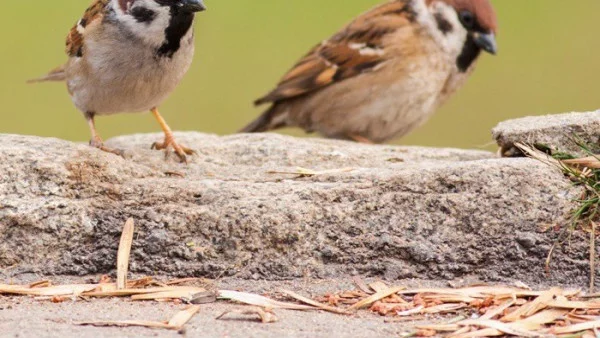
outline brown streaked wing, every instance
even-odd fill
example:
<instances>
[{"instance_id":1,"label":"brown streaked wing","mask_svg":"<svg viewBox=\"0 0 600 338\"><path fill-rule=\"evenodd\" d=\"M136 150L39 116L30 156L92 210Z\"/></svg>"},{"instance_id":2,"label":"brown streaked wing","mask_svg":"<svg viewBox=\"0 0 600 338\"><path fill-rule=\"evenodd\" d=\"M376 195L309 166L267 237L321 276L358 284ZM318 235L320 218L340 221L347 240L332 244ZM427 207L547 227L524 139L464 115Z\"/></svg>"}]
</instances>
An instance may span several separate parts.
<instances>
[{"instance_id":1,"label":"brown streaked wing","mask_svg":"<svg viewBox=\"0 0 600 338\"><path fill-rule=\"evenodd\" d=\"M69 57L79 57L83 56L84 36L85 29L93 22L97 20L101 20L104 14L106 8L110 0L96 0L87 9L82 17L69 32L66 42L66 52Z\"/></svg>"},{"instance_id":2,"label":"brown streaked wing","mask_svg":"<svg viewBox=\"0 0 600 338\"><path fill-rule=\"evenodd\" d=\"M329 39L316 46L285 75L274 90L254 103L258 105L269 102L275 102L292 98L315 91L336 82L342 81L365 72L371 71L386 60L386 56L383 52L382 47L384 37L400 28L408 25L414 18L414 14L405 0L397 0L379 6L360 16L342 30Z\"/></svg>"}]
</instances>

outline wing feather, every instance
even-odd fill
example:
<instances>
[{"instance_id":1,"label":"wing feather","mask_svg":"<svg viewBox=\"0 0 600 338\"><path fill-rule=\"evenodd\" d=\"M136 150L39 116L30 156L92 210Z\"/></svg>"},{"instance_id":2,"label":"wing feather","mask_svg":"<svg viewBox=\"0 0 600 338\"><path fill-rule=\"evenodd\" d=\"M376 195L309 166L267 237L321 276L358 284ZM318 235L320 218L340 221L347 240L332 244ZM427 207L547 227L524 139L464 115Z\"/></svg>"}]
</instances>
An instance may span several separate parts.
<instances>
[{"instance_id":1,"label":"wing feather","mask_svg":"<svg viewBox=\"0 0 600 338\"><path fill-rule=\"evenodd\" d=\"M110 0L95 0L87 9L80 20L77 23L70 31L67 37L66 44L66 52L69 57L82 57L84 52L84 37L87 30L94 26L93 24L102 19L105 13Z\"/></svg>"},{"instance_id":2,"label":"wing feather","mask_svg":"<svg viewBox=\"0 0 600 338\"><path fill-rule=\"evenodd\" d=\"M388 35L409 24L415 16L406 0L395 0L375 8L359 17L335 35L315 47L294 66L281 80L275 89L254 103L258 105L269 102L276 102L296 97L316 91L333 83L343 81L363 73L375 70L387 60L383 47L383 41Z\"/></svg>"}]
</instances>

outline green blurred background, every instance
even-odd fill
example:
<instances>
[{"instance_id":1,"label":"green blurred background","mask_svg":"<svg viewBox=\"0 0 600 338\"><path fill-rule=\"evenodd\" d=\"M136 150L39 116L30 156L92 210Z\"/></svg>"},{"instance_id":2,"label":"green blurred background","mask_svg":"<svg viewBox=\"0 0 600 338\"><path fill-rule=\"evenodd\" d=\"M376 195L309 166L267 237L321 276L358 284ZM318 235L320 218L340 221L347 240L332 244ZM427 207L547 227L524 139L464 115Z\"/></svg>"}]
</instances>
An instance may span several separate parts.
<instances>
[{"instance_id":1,"label":"green blurred background","mask_svg":"<svg viewBox=\"0 0 600 338\"><path fill-rule=\"evenodd\" d=\"M396 143L417 145L464 147L493 149L489 130L500 121L515 117L572 111L587 111L599 108L600 43L598 21L600 0L493 0L500 20L499 56L484 55L475 74L464 88L426 125ZM250 102L270 90L287 69L313 45L329 36L358 14L379 3L375 0L328 0L324 1L264 0L205 0L210 10L199 15L196 26L197 38L197 55L191 70L176 92L161 106L161 111L174 130L194 130L222 134L232 133L262 112L262 108L254 108ZM25 80L41 75L66 60L63 50L65 35L89 4L89 0L56 0L52 1L4 1L4 17L0 22L0 36L3 46L0 58L3 78L0 84L0 98L3 110L0 133L17 133L56 137L79 141L88 141L89 132L82 116L71 103L64 85L58 83L26 85ZM106 138L122 134L160 131L150 114L122 114L98 119L99 132ZM304 135L296 130L284 130L287 134Z\"/></svg>"}]
</instances>

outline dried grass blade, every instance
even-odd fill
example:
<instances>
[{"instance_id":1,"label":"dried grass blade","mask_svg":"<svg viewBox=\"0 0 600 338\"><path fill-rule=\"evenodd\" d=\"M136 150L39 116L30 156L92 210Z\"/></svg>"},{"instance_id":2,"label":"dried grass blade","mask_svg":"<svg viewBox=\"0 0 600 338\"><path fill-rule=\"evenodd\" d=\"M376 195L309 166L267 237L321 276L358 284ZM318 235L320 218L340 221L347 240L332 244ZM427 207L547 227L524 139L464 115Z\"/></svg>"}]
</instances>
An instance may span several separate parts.
<instances>
[{"instance_id":1,"label":"dried grass blade","mask_svg":"<svg viewBox=\"0 0 600 338\"><path fill-rule=\"evenodd\" d=\"M578 301L558 300L554 300L547 302L547 306L565 309L600 309L600 302L588 302Z\"/></svg>"},{"instance_id":2,"label":"dried grass blade","mask_svg":"<svg viewBox=\"0 0 600 338\"><path fill-rule=\"evenodd\" d=\"M492 286L474 286L476 287L471 287L456 289L445 288L435 289L431 288L415 289L406 290L398 292L400 294L424 294L428 296L432 295L436 296L443 295L451 295L463 297L468 297L485 299L491 296L498 299L521 297L538 297L544 293L540 291L533 291L515 287L499 286L494 287ZM564 296L577 294L581 290L571 290L563 292Z\"/></svg>"},{"instance_id":3,"label":"dried grass blade","mask_svg":"<svg viewBox=\"0 0 600 338\"><path fill-rule=\"evenodd\" d=\"M421 312L424 308L425 307L421 305L415 308L404 311L401 311L397 312L397 315L402 317L403 316L410 316L416 314L420 314Z\"/></svg>"},{"instance_id":4,"label":"dried grass blade","mask_svg":"<svg viewBox=\"0 0 600 338\"><path fill-rule=\"evenodd\" d=\"M204 304L213 303L217 301L217 293L213 291L203 291L205 292L194 293L189 301L191 304Z\"/></svg>"},{"instance_id":5,"label":"dried grass blade","mask_svg":"<svg viewBox=\"0 0 600 338\"><path fill-rule=\"evenodd\" d=\"M316 308L309 306L291 303L277 301L266 297L255 294L243 292L227 290L219 290L218 293L220 298L228 299L236 301L241 303L258 306L275 309L275 308L295 310L315 310Z\"/></svg>"},{"instance_id":6,"label":"dried grass blade","mask_svg":"<svg viewBox=\"0 0 600 338\"><path fill-rule=\"evenodd\" d=\"M357 310L369 306L373 303L387 297L397 293L398 292L405 289L405 288L401 286L393 287L385 289L387 290L382 290L364 299L353 305L348 309L352 310Z\"/></svg>"},{"instance_id":7,"label":"dried grass blade","mask_svg":"<svg viewBox=\"0 0 600 338\"><path fill-rule=\"evenodd\" d=\"M195 305L188 307L188 308L177 313L170 319L167 325L179 328L182 328L194 315L198 313L201 307L197 305Z\"/></svg>"},{"instance_id":8,"label":"dried grass blade","mask_svg":"<svg viewBox=\"0 0 600 338\"><path fill-rule=\"evenodd\" d=\"M559 244L555 242L550 249L545 260L545 271L548 276L550 276L551 271L551 267L550 267L552 259L554 252L558 245Z\"/></svg>"},{"instance_id":9,"label":"dried grass blade","mask_svg":"<svg viewBox=\"0 0 600 338\"><path fill-rule=\"evenodd\" d=\"M590 282L589 291L590 293L594 293L595 284L596 266L595 257L596 259L595 247L596 227L596 223L592 221L591 223L590 244L589 242L590 252L590 259L589 257L590 265Z\"/></svg>"},{"instance_id":10,"label":"dried grass blade","mask_svg":"<svg viewBox=\"0 0 600 338\"><path fill-rule=\"evenodd\" d=\"M381 281L375 281L377 282L370 283L369 286L371 289L375 291L375 293L379 292L383 292L389 288L389 286L383 282ZM370 294L373 294L373 292L370 292Z\"/></svg>"},{"instance_id":11,"label":"dried grass blade","mask_svg":"<svg viewBox=\"0 0 600 338\"><path fill-rule=\"evenodd\" d=\"M455 332L451 335L448 337L454 337L467 333L471 331L471 328L467 326L465 326ZM488 330L490 329L485 329Z\"/></svg>"},{"instance_id":12,"label":"dried grass blade","mask_svg":"<svg viewBox=\"0 0 600 338\"><path fill-rule=\"evenodd\" d=\"M298 294L288 290L282 289L280 292L299 301L315 307L322 310L338 314L351 314L344 310L318 302Z\"/></svg>"},{"instance_id":13,"label":"dried grass blade","mask_svg":"<svg viewBox=\"0 0 600 338\"><path fill-rule=\"evenodd\" d=\"M73 295L77 296L87 291L93 290L98 286L95 284L84 284L64 285L45 287L32 288L21 286L10 285L6 285L0 284L0 294L30 295L35 296L64 296Z\"/></svg>"},{"instance_id":14,"label":"dried grass blade","mask_svg":"<svg viewBox=\"0 0 600 338\"><path fill-rule=\"evenodd\" d=\"M592 169L600 169L600 161L597 157L593 156L589 156L589 157L567 160L563 160L562 162L568 165L575 166L586 167Z\"/></svg>"},{"instance_id":15,"label":"dried grass blade","mask_svg":"<svg viewBox=\"0 0 600 338\"><path fill-rule=\"evenodd\" d=\"M0 284L0 294L19 294L21 293L18 293L23 291L27 292L31 291L31 288L23 286L17 285Z\"/></svg>"},{"instance_id":16,"label":"dried grass blade","mask_svg":"<svg viewBox=\"0 0 600 338\"><path fill-rule=\"evenodd\" d=\"M433 324L429 325L416 325L415 328L420 329L427 330L431 330L443 332L454 332L460 329L461 328L459 325L455 324Z\"/></svg>"},{"instance_id":17,"label":"dried grass blade","mask_svg":"<svg viewBox=\"0 0 600 338\"><path fill-rule=\"evenodd\" d=\"M354 276L353 279L353 281L359 289L367 294L372 294L374 293L368 285L367 287L367 285L360 276Z\"/></svg>"},{"instance_id":18,"label":"dried grass blade","mask_svg":"<svg viewBox=\"0 0 600 338\"><path fill-rule=\"evenodd\" d=\"M453 312L467 307L467 305L465 304L441 304L434 306L425 308L420 311L421 313L434 314Z\"/></svg>"},{"instance_id":19,"label":"dried grass blade","mask_svg":"<svg viewBox=\"0 0 600 338\"><path fill-rule=\"evenodd\" d=\"M223 313L215 318L218 320L230 314L251 315L258 315L262 323L273 323L278 321L278 318L275 313L270 310L266 310L258 307L253 308L245 309L230 310Z\"/></svg>"},{"instance_id":20,"label":"dried grass blade","mask_svg":"<svg viewBox=\"0 0 600 338\"><path fill-rule=\"evenodd\" d=\"M510 321L508 322L516 321L524 317L528 317L542 310L548 306L547 304L552 301L554 297L562 294L562 290L558 288L552 288L552 289L545 291L538 297L534 300L522 306L516 310L507 315L502 318L503 321Z\"/></svg>"},{"instance_id":21,"label":"dried grass blade","mask_svg":"<svg viewBox=\"0 0 600 338\"><path fill-rule=\"evenodd\" d=\"M576 296L581 293L581 289L569 289L567 290L563 290L562 295L562 296L567 297L572 297Z\"/></svg>"},{"instance_id":22,"label":"dried grass blade","mask_svg":"<svg viewBox=\"0 0 600 338\"><path fill-rule=\"evenodd\" d=\"M407 317L408 316L400 317L386 317L384 320L385 323L390 323L407 322L411 321L416 322L416 321L425 320L426 318L425 316L417 315L419 316L415 316Z\"/></svg>"},{"instance_id":23,"label":"dried grass blade","mask_svg":"<svg viewBox=\"0 0 600 338\"><path fill-rule=\"evenodd\" d=\"M181 290L182 288L187 289L191 289L188 287L181 287L174 286L170 287L161 287L141 289L130 289L116 290L115 288L104 290L94 290L89 292L85 292L82 296L97 297L121 297L137 295L141 294L145 294L161 292L165 292Z\"/></svg>"},{"instance_id":24,"label":"dried grass blade","mask_svg":"<svg viewBox=\"0 0 600 338\"><path fill-rule=\"evenodd\" d=\"M505 287L480 287L475 289L479 289L481 293L488 295L498 296L502 296L513 295L517 297L538 297L548 292L549 291L535 291L527 290L519 288ZM567 290L562 290L562 295L566 297L574 296L581 292L581 289L569 289Z\"/></svg>"},{"instance_id":25,"label":"dried grass blade","mask_svg":"<svg viewBox=\"0 0 600 338\"><path fill-rule=\"evenodd\" d=\"M348 168L334 169L318 171L310 169L300 167L296 167L293 171L279 171L275 170L266 172L269 174L283 174L296 175L308 177L321 175L332 174L350 172L356 169L352 168Z\"/></svg>"},{"instance_id":26,"label":"dried grass blade","mask_svg":"<svg viewBox=\"0 0 600 338\"><path fill-rule=\"evenodd\" d=\"M513 327L509 324L494 320L471 319L469 320L462 321L456 324L463 326L477 326L487 328L491 328L502 332L508 334L523 337L538 337L542 334L526 330Z\"/></svg>"},{"instance_id":27,"label":"dried grass blade","mask_svg":"<svg viewBox=\"0 0 600 338\"><path fill-rule=\"evenodd\" d=\"M523 151L524 154L543 163L557 167L562 169L563 165L559 161L553 158L549 155L534 148L529 146L522 143L515 143L516 147Z\"/></svg>"},{"instance_id":28,"label":"dried grass blade","mask_svg":"<svg viewBox=\"0 0 600 338\"><path fill-rule=\"evenodd\" d=\"M593 321L562 327L555 327L548 330L550 333L555 334L560 334L575 333L584 331L589 330L594 330L598 328L600 328L600 320L598 321Z\"/></svg>"},{"instance_id":29,"label":"dried grass blade","mask_svg":"<svg viewBox=\"0 0 600 338\"><path fill-rule=\"evenodd\" d=\"M583 315L571 313L570 312L567 316L570 322L574 323L578 323L592 321L600 320L600 317L595 315Z\"/></svg>"},{"instance_id":30,"label":"dried grass blade","mask_svg":"<svg viewBox=\"0 0 600 338\"><path fill-rule=\"evenodd\" d=\"M169 286L177 285L186 283L191 282L203 281L205 279L196 277L191 277L189 278L182 278L168 281L168 282L164 283Z\"/></svg>"},{"instance_id":31,"label":"dried grass blade","mask_svg":"<svg viewBox=\"0 0 600 338\"><path fill-rule=\"evenodd\" d=\"M197 288L191 287L187 288L183 287L178 289L148 293L132 295L131 300L146 300L169 299L192 299L194 295L201 292L205 292L206 290L202 288Z\"/></svg>"},{"instance_id":32,"label":"dried grass blade","mask_svg":"<svg viewBox=\"0 0 600 338\"><path fill-rule=\"evenodd\" d=\"M423 294L422 297L424 300L428 300L441 302L446 303L470 303L478 299L476 298L475 298L463 295L439 294Z\"/></svg>"},{"instance_id":33,"label":"dried grass blade","mask_svg":"<svg viewBox=\"0 0 600 338\"><path fill-rule=\"evenodd\" d=\"M52 284L50 280L43 280L39 281L29 284L28 287L31 288L48 287Z\"/></svg>"},{"instance_id":34,"label":"dried grass blade","mask_svg":"<svg viewBox=\"0 0 600 338\"><path fill-rule=\"evenodd\" d=\"M512 299L507 301L501 305L495 308L488 310L485 314L480 317L480 319L488 319L490 320L497 316L501 314L507 309L516 303L516 299Z\"/></svg>"},{"instance_id":35,"label":"dried grass blade","mask_svg":"<svg viewBox=\"0 0 600 338\"><path fill-rule=\"evenodd\" d=\"M127 276L129 264L130 254L132 244L133 240L134 228L134 222L133 218L129 218L126 222L123 228L120 241L118 252L117 261L117 289L121 290L126 288L127 282Z\"/></svg>"},{"instance_id":36,"label":"dried grass blade","mask_svg":"<svg viewBox=\"0 0 600 338\"><path fill-rule=\"evenodd\" d=\"M489 296L504 296L510 298L514 295L519 296L519 295L528 296L537 296L541 293L537 292L502 286L495 287L483 286L479 286L475 287L471 287L457 289L443 288L436 289L434 288L412 289L399 292L399 294L434 294L457 295L475 298L486 298Z\"/></svg>"},{"instance_id":37,"label":"dried grass blade","mask_svg":"<svg viewBox=\"0 0 600 338\"><path fill-rule=\"evenodd\" d=\"M569 312L568 310L558 309L549 309L540 312L534 315L518 321L508 324L512 327L527 330L539 330L543 325L551 323L555 321L565 315Z\"/></svg>"},{"instance_id":38,"label":"dried grass blade","mask_svg":"<svg viewBox=\"0 0 600 338\"><path fill-rule=\"evenodd\" d=\"M524 283L520 281L516 281L512 284L514 284L514 286L520 289L522 289L531 291L532 289L531 287Z\"/></svg>"},{"instance_id":39,"label":"dried grass blade","mask_svg":"<svg viewBox=\"0 0 600 338\"><path fill-rule=\"evenodd\" d=\"M473 338L482 337L501 336L506 334L498 330L491 328L486 328L480 330L468 332L462 332L464 331L456 332L456 333L449 336L451 338ZM465 327L466 330L469 327Z\"/></svg>"},{"instance_id":40,"label":"dried grass blade","mask_svg":"<svg viewBox=\"0 0 600 338\"><path fill-rule=\"evenodd\" d=\"M163 322L148 321L138 320L125 320L123 321L98 321L82 322L74 323L75 325L86 326L96 326L105 327L109 326L122 327L136 326L141 327L170 329L172 330L180 328L173 327Z\"/></svg>"},{"instance_id":41,"label":"dried grass blade","mask_svg":"<svg viewBox=\"0 0 600 338\"><path fill-rule=\"evenodd\" d=\"M152 277L144 277L134 280L129 280L126 285L126 288L139 288L147 286L153 283L154 281Z\"/></svg>"}]
</instances>

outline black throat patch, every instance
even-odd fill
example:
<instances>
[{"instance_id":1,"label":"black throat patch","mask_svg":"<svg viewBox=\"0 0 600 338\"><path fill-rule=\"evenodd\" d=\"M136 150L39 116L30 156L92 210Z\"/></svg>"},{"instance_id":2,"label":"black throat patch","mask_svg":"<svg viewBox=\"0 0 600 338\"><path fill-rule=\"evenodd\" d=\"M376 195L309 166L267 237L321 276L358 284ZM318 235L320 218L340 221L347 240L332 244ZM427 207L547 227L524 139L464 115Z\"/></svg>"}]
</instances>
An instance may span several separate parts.
<instances>
[{"instance_id":1,"label":"black throat patch","mask_svg":"<svg viewBox=\"0 0 600 338\"><path fill-rule=\"evenodd\" d=\"M476 44L472 35L468 33L465 43L461 52L456 61L457 66L459 70L463 73L467 71L478 57L480 55L481 51L480 47Z\"/></svg>"},{"instance_id":2,"label":"black throat patch","mask_svg":"<svg viewBox=\"0 0 600 338\"><path fill-rule=\"evenodd\" d=\"M158 56L171 58L181 47L181 40L187 33L191 27L194 19L194 14L187 11L183 11L175 6L170 7L171 16L169 25L165 30L165 36L166 40L163 44L157 51Z\"/></svg>"}]
</instances>

